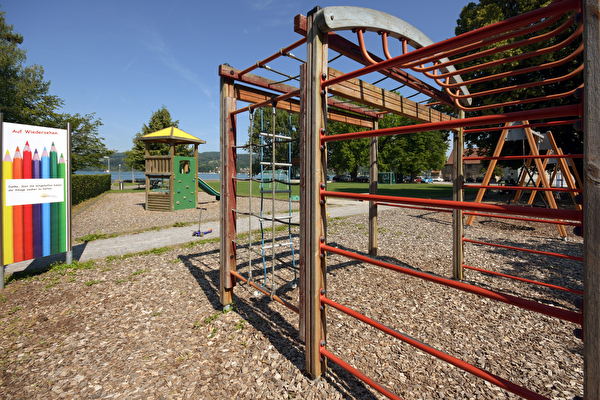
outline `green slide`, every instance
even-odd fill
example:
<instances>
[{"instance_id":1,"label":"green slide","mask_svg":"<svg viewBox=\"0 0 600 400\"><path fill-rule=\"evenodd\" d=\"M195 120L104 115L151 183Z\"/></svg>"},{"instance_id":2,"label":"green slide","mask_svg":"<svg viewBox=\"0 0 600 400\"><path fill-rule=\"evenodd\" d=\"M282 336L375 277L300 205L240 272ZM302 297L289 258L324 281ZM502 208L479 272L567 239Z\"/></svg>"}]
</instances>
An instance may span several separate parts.
<instances>
[{"instance_id":1,"label":"green slide","mask_svg":"<svg viewBox=\"0 0 600 400\"><path fill-rule=\"evenodd\" d=\"M220 196L219 192L216 191L209 185L204 181L202 179L198 178L198 187L207 193L216 197L216 200L220 200Z\"/></svg>"}]
</instances>

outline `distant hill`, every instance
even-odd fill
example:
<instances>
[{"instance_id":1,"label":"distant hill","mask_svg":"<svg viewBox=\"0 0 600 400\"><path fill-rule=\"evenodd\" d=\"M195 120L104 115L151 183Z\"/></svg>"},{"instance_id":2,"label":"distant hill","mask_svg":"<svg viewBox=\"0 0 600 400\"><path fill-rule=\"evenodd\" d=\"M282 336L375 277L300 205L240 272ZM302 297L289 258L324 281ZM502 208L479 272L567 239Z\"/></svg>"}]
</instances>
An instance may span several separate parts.
<instances>
[{"instance_id":1,"label":"distant hill","mask_svg":"<svg viewBox=\"0 0 600 400\"><path fill-rule=\"evenodd\" d=\"M220 152L215 151L211 152L201 152L198 154L199 172L205 172L216 171L220 163ZM110 158L110 169L114 171L118 170L118 165L121 164L121 171L130 171L130 168L126 166L124 160L126 156L124 152L114 153ZM249 154L243 153L239 153L237 162L238 164L238 169L242 169L249 168ZM101 160L106 166L106 159ZM88 171L93 171L96 169L85 169Z\"/></svg>"}]
</instances>

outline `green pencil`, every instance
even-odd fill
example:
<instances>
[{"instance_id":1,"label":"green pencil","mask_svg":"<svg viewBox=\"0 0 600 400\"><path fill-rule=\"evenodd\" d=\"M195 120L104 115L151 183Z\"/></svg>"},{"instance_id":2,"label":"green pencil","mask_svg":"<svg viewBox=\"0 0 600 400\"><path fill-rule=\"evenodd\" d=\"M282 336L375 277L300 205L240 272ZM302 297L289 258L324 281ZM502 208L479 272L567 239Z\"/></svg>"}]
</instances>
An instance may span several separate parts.
<instances>
[{"instance_id":1,"label":"green pencil","mask_svg":"<svg viewBox=\"0 0 600 400\"><path fill-rule=\"evenodd\" d=\"M59 252L67 252L67 233L66 226L67 222L66 207L66 175L66 168L65 159L61 153L58 163L58 177L63 179L64 190L65 196L65 201L58 203L59 209L58 225L59 227Z\"/></svg>"},{"instance_id":2,"label":"green pencil","mask_svg":"<svg viewBox=\"0 0 600 400\"><path fill-rule=\"evenodd\" d=\"M55 254L59 253L59 212L60 204L55 202L50 204L50 209L51 221L50 225L51 233L50 237L51 239L51 254ZM57 151L53 141L52 143L50 153L50 178L59 178L58 174Z\"/></svg>"}]
</instances>

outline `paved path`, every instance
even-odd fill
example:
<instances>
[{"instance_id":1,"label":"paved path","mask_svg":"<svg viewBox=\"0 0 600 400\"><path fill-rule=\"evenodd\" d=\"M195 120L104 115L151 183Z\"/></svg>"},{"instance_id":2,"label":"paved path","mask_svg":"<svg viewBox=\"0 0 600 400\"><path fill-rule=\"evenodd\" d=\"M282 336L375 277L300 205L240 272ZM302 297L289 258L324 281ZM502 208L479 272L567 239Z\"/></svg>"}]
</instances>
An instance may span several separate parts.
<instances>
[{"instance_id":1,"label":"paved path","mask_svg":"<svg viewBox=\"0 0 600 400\"><path fill-rule=\"evenodd\" d=\"M166 246L173 246L188 243L195 240L201 240L220 237L220 221L209 221L203 223L201 227L204 232L212 228L212 233L208 234L203 237L192 236L193 232L197 230L198 226L171 228L128 235L124 235L113 238L97 240L91 242L75 245L73 249L73 259L83 262L90 260L103 259L109 256L115 256L144 251ZM328 199L328 217L339 217L364 214L368 213L368 202L340 199ZM5 266L5 276L20 271L42 269L57 261L66 261L66 253L60 254L12 264ZM247 232L249 227L247 218L238 218L238 232ZM260 229L257 218L252 218L252 230ZM293 212L292 217L292 222L299 222L299 212Z\"/></svg>"}]
</instances>

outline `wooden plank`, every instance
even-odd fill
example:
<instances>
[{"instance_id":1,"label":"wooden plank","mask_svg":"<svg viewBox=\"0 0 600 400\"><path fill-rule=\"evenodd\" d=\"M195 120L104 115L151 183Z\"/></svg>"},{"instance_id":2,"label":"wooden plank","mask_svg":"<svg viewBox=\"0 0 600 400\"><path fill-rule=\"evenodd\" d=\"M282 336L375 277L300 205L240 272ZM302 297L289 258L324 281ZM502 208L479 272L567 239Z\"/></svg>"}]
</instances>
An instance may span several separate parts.
<instances>
[{"instance_id":1,"label":"wooden plank","mask_svg":"<svg viewBox=\"0 0 600 400\"><path fill-rule=\"evenodd\" d=\"M583 248L584 266L584 374L584 398L589 399L600 399L600 245L600 112L600 53L597 48L600 41L600 5L598 0L583 0L582 5L584 29L583 34L585 68L584 73L585 89L583 99L584 156L583 180L584 184L583 209L583 218L585 222L583 226L584 244Z\"/></svg>"},{"instance_id":2,"label":"wooden plank","mask_svg":"<svg viewBox=\"0 0 600 400\"><path fill-rule=\"evenodd\" d=\"M305 199L304 215L301 215L301 245L305 263L304 268L305 302L303 309L305 316L305 369L314 379L326 372L327 364L325 360L321 361L320 352L320 342L326 339L326 311L320 308L320 290L326 288L326 258L320 259L320 237L326 238L326 206L320 203L320 182L326 182L326 151L321 151L320 140L321 129L326 127L326 94L321 95L321 74L326 71L327 57L327 36L320 32L317 26L311 23L318 6L308 16L306 91L304 97L306 104L303 150L303 174L305 178Z\"/></svg>"},{"instance_id":3,"label":"wooden plank","mask_svg":"<svg viewBox=\"0 0 600 400\"><path fill-rule=\"evenodd\" d=\"M417 103L393 92L388 91L371 84L363 81L357 78L354 78L328 87L329 93L351 100L370 107L374 107L382 110L407 117L420 122L432 122L449 121L455 119L448 115L426 106ZM332 68L328 68L328 75L327 79L331 79L343 75L343 73Z\"/></svg>"},{"instance_id":4,"label":"wooden plank","mask_svg":"<svg viewBox=\"0 0 600 400\"><path fill-rule=\"evenodd\" d=\"M220 185L220 205L221 227L220 250L220 280L219 287L221 304L228 305L233 301L233 288L236 280L229 273L236 270L236 246L234 242L236 235L236 218L233 210L236 209L236 190L234 177L236 173L236 152L234 147L236 143L236 134L235 117L230 114L236 109L236 101L233 95L233 81L221 78L220 133L220 164L221 168Z\"/></svg>"}]
</instances>

